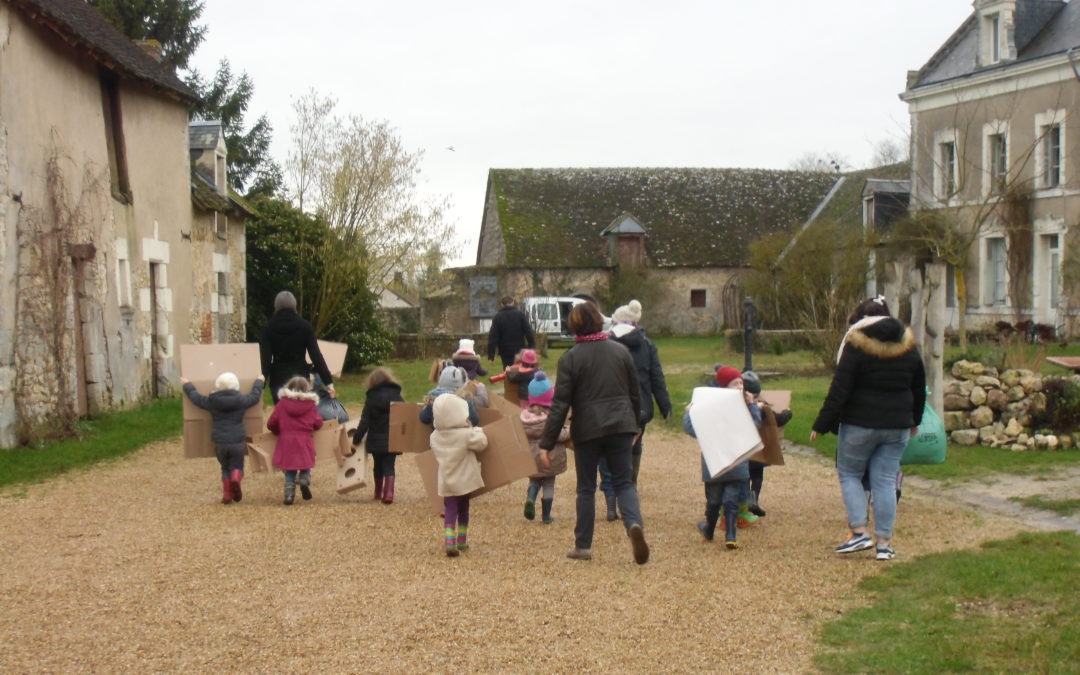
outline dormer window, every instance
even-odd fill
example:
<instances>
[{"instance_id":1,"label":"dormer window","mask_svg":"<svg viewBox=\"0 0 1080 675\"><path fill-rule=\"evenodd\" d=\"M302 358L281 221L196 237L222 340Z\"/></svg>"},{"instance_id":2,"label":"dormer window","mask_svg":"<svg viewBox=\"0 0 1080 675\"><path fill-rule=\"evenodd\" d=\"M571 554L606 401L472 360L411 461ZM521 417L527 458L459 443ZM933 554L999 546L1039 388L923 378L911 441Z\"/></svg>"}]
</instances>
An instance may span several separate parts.
<instances>
[{"instance_id":1,"label":"dormer window","mask_svg":"<svg viewBox=\"0 0 1080 675\"><path fill-rule=\"evenodd\" d=\"M994 14L986 17L988 26L989 44L989 63L994 64L1001 62L1001 21L1000 14Z\"/></svg>"}]
</instances>

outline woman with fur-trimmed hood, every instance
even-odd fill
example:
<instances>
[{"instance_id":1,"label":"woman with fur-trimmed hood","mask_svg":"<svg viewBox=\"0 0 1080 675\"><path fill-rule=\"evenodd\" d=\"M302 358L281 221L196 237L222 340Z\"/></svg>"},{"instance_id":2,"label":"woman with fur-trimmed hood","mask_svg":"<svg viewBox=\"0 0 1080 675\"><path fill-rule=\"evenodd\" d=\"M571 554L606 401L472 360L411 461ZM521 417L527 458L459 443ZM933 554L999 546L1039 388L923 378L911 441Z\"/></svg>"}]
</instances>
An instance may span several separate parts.
<instances>
[{"instance_id":1,"label":"woman with fur-trimmed hood","mask_svg":"<svg viewBox=\"0 0 1080 675\"><path fill-rule=\"evenodd\" d=\"M912 331L890 315L883 296L862 301L849 318L850 327L841 344L835 373L826 398L812 428L811 440L830 431L838 435L837 470L852 537L835 549L837 553L848 553L875 548L877 560L890 560L895 556L891 541L896 512L896 481L900 460L912 434L917 432L925 405L925 370ZM870 478L876 543L867 532L867 497L861 479L868 469Z\"/></svg>"}]
</instances>

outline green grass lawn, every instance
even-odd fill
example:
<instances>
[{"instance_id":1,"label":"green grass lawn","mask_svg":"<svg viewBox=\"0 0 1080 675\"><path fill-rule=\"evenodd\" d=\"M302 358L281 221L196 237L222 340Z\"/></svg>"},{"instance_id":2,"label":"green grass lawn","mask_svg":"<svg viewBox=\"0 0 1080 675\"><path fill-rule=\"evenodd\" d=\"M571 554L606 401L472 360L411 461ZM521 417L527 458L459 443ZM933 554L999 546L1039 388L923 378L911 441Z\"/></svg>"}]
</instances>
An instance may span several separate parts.
<instances>
[{"instance_id":1,"label":"green grass lawn","mask_svg":"<svg viewBox=\"0 0 1080 675\"><path fill-rule=\"evenodd\" d=\"M928 555L911 562L891 565L884 575L866 578L858 588L869 603L823 625L815 663L823 672L862 673L934 673L957 672L1009 673L1054 673L1077 672L1080 635L1080 608L1075 601L1080 584L1080 537L1069 532L1023 534L1004 541L987 542L979 549Z\"/></svg>"}]
</instances>

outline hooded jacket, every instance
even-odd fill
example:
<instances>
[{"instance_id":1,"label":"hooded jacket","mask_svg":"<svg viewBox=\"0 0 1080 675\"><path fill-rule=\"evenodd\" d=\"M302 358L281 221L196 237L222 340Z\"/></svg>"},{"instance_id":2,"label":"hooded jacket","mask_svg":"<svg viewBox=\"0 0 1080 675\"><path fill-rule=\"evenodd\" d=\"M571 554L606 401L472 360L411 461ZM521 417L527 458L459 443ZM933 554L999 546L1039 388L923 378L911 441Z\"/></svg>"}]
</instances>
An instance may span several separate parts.
<instances>
[{"instance_id":1,"label":"hooded jacket","mask_svg":"<svg viewBox=\"0 0 1080 675\"><path fill-rule=\"evenodd\" d=\"M313 327L294 310L284 308L275 312L263 329L259 340L262 371L272 391L283 385L293 376L309 376L313 367L325 385L333 385L333 380L319 348ZM312 366L308 365L306 356L310 355Z\"/></svg>"},{"instance_id":2,"label":"hooded jacket","mask_svg":"<svg viewBox=\"0 0 1080 675\"><path fill-rule=\"evenodd\" d=\"M283 388L278 391L279 401L267 422L267 428L278 436L273 457L273 465L282 470L302 470L311 469L315 462L315 452L313 432L321 428L324 421L316 407L318 396L313 392L301 392Z\"/></svg>"},{"instance_id":3,"label":"hooded jacket","mask_svg":"<svg viewBox=\"0 0 1080 675\"><path fill-rule=\"evenodd\" d=\"M533 474L530 478L540 478L554 476L567 471L567 456L565 442L571 437L568 427L563 427L558 436L555 446L549 453L550 467L544 467L540 460L539 439L543 432L548 416L547 412L536 414L529 409L525 409L520 412L520 417L526 436L529 440L530 448L537 466L537 473Z\"/></svg>"},{"instance_id":4,"label":"hooded jacket","mask_svg":"<svg viewBox=\"0 0 1080 675\"><path fill-rule=\"evenodd\" d=\"M244 443L247 436L243 421L246 411L260 401L263 389L263 382L256 379L250 393L246 395L237 390L228 389L214 392L206 396L200 394L192 383L188 382L182 388L195 406L210 412L212 417L211 440L216 444L237 444Z\"/></svg>"},{"instance_id":5,"label":"hooded jacket","mask_svg":"<svg viewBox=\"0 0 1080 675\"><path fill-rule=\"evenodd\" d=\"M818 433L837 432L841 423L876 429L906 429L920 424L925 404L925 370L911 330L896 319L889 317L867 317L850 327L841 346L836 370L826 398L812 428Z\"/></svg>"},{"instance_id":6,"label":"hooded jacket","mask_svg":"<svg viewBox=\"0 0 1080 675\"><path fill-rule=\"evenodd\" d=\"M383 454L388 452L389 424L390 409L391 403L404 401L400 385L390 382L384 382L368 390L358 426L353 433L352 443L357 446L367 435L366 452L373 454Z\"/></svg>"},{"instance_id":7,"label":"hooded jacket","mask_svg":"<svg viewBox=\"0 0 1080 675\"><path fill-rule=\"evenodd\" d=\"M487 447L488 440L482 429L468 424L468 407L465 401L456 395L441 395L432 404L435 431L430 435L430 446L438 462L438 494L443 497L466 495L484 486L480 465L476 455Z\"/></svg>"},{"instance_id":8,"label":"hooded jacket","mask_svg":"<svg viewBox=\"0 0 1080 675\"><path fill-rule=\"evenodd\" d=\"M474 380L479 376L485 376L489 373L481 364L480 358L477 354L458 352L451 357L452 364L457 367L463 368L466 372L469 380Z\"/></svg>"},{"instance_id":9,"label":"hooded jacket","mask_svg":"<svg viewBox=\"0 0 1080 675\"><path fill-rule=\"evenodd\" d=\"M654 397L662 417L666 418L671 414L672 408L657 350L655 344L646 338L643 330L637 326L633 330L621 336L613 336L613 339L627 347L634 361L640 386L642 414L641 420L642 426L653 419L654 413L653 401Z\"/></svg>"}]
</instances>

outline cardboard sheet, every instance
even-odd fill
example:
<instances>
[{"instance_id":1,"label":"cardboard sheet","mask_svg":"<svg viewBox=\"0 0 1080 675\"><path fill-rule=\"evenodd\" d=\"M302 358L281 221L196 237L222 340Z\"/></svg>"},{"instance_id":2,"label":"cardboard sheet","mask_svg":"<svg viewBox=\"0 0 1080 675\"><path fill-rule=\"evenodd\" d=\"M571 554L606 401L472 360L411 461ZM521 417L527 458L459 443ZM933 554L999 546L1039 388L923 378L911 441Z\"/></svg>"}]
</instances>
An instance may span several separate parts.
<instances>
[{"instance_id":1,"label":"cardboard sheet","mask_svg":"<svg viewBox=\"0 0 1080 675\"><path fill-rule=\"evenodd\" d=\"M330 373L334 378L338 378L342 374L346 358L348 348L348 344L321 340L317 340L318 347L323 356Z\"/></svg>"},{"instance_id":2,"label":"cardboard sheet","mask_svg":"<svg viewBox=\"0 0 1080 675\"><path fill-rule=\"evenodd\" d=\"M488 438L488 448L478 455L484 487L474 492L474 496L486 493L527 477L536 472L536 466L520 418L520 408L500 396L491 395L491 408L479 409L484 431ZM438 466L434 453L425 447L425 451L416 456L416 463L424 483L429 502L434 512L439 513L443 507L443 500L438 494Z\"/></svg>"},{"instance_id":3,"label":"cardboard sheet","mask_svg":"<svg viewBox=\"0 0 1080 675\"><path fill-rule=\"evenodd\" d=\"M232 343L228 344L190 344L180 345L180 374L192 382L198 392L205 395L212 393L216 378L223 372L233 372L239 379L241 392L248 393L257 377L262 373L258 344ZM215 447L211 439L212 419L210 413L195 406L187 396L183 394L183 431L184 453L186 458L216 457ZM265 429L262 403L249 408L244 417L244 426L249 438L258 435Z\"/></svg>"},{"instance_id":4,"label":"cardboard sheet","mask_svg":"<svg viewBox=\"0 0 1080 675\"><path fill-rule=\"evenodd\" d=\"M326 420L321 428L313 434L316 453L316 463L323 463L332 459L338 467L344 464L345 454L348 450L348 441L345 427L336 420ZM253 470L257 472L276 470L272 465L272 459L278 436L268 430L255 436L247 444L249 456L251 460Z\"/></svg>"},{"instance_id":5,"label":"cardboard sheet","mask_svg":"<svg viewBox=\"0 0 1080 675\"><path fill-rule=\"evenodd\" d=\"M421 423L418 416L423 405L416 403L392 402L390 408L389 433L389 451L396 454L409 453L423 453L428 451L430 435L434 430L433 426ZM507 402L498 395L488 395L492 405L488 408L477 407L481 427L501 419L503 415L496 406L498 401ZM520 409L515 405L510 406L520 414Z\"/></svg>"},{"instance_id":6,"label":"cardboard sheet","mask_svg":"<svg viewBox=\"0 0 1080 675\"><path fill-rule=\"evenodd\" d=\"M772 411L772 415L765 409L763 426L759 431L764 446L763 449L751 455L749 459L774 466L785 465L782 449L782 444L784 428L775 426L775 414L790 408L791 391L762 391L758 398L768 403Z\"/></svg>"},{"instance_id":7,"label":"cardboard sheet","mask_svg":"<svg viewBox=\"0 0 1080 675\"><path fill-rule=\"evenodd\" d=\"M690 412L691 420L710 476L715 478L763 448L763 444L740 390L711 387L698 387L693 390Z\"/></svg>"}]
</instances>

